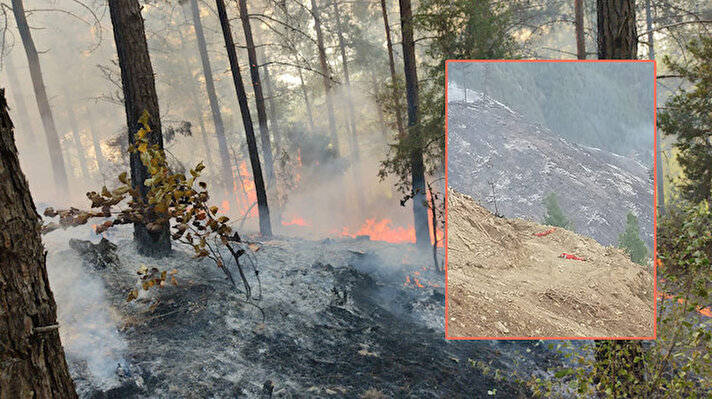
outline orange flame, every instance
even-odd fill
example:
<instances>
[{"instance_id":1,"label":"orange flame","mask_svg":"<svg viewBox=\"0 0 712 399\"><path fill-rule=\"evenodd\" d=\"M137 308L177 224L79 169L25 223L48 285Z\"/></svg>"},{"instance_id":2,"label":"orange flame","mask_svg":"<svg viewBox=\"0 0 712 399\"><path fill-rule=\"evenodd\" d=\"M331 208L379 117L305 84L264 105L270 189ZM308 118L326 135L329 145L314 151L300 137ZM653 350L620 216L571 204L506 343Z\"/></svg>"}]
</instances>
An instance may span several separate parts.
<instances>
[{"instance_id":1,"label":"orange flame","mask_svg":"<svg viewBox=\"0 0 712 399\"><path fill-rule=\"evenodd\" d=\"M369 236L373 240L390 242L392 243L415 242L415 231L412 225L406 228L398 226L393 228L391 219L385 219L378 221L374 218L372 219L367 219L357 231L353 233L345 226L340 233L343 236L348 236L353 237L365 235Z\"/></svg>"},{"instance_id":2,"label":"orange flame","mask_svg":"<svg viewBox=\"0 0 712 399\"><path fill-rule=\"evenodd\" d=\"M281 223L283 226L287 226L294 225L306 227L311 225L306 221L306 220L300 217L295 217L288 221L283 220Z\"/></svg>"}]
</instances>

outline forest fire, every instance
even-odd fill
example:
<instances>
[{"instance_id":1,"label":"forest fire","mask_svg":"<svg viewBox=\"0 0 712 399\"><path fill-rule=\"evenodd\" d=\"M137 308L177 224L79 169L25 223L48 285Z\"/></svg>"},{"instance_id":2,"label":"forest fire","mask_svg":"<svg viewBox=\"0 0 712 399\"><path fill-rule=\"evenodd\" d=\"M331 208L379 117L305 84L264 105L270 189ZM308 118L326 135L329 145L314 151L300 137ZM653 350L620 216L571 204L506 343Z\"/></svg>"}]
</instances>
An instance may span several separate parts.
<instances>
[{"instance_id":1,"label":"forest fire","mask_svg":"<svg viewBox=\"0 0 712 399\"><path fill-rule=\"evenodd\" d=\"M393 228L391 219L383 219L379 221L374 218L372 219L367 219L355 233L352 233L349 228L345 227L338 233L342 236L347 236L355 238L358 236L369 236L371 240L384 241L394 243L411 243L415 242L415 231L412 225L406 228L398 226Z\"/></svg>"},{"instance_id":2,"label":"forest fire","mask_svg":"<svg viewBox=\"0 0 712 399\"><path fill-rule=\"evenodd\" d=\"M423 274L429 269L425 265L418 271L414 271L407 275L406 274L406 279L403 285L404 287L421 288L426 288L428 287L433 288L437 288L441 287L441 285L430 281L426 281L426 276L425 278Z\"/></svg>"},{"instance_id":3,"label":"forest fire","mask_svg":"<svg viewBox=\"0 0 712 399\"><path fill-rule=\"evenodd\" d=\"M294 217L289 220L284 220L280 223L284 226L298 226L307 227L311 224L304 219L300 217Z\"/></svg>"}]
</instances>

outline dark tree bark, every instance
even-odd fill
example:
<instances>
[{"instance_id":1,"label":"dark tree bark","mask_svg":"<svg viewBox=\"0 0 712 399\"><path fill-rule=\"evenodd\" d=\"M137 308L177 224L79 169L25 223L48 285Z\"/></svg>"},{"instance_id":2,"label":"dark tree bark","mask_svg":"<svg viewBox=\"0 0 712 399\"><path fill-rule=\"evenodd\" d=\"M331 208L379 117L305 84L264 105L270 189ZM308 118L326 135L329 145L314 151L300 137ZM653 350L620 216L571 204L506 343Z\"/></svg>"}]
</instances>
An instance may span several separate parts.
<instances>
[{"instance_id":1,"label":"dark tree bark","mask_svg":"<svg viewBox=\"0 0 712 399\"><path fill-rule=\"evenodd\" d=\"M25 14L23 0L12 0L12 7L28 62L35 95L39 111L45 132L56 190L59 196L65 198L69 192L69 188L64 158L61 145L44 83L39 57L30 30Z\"/></svg>"},{"instance_id":2,"label":"dark tree bark","mask_svg":"<svg viewBox=\"0 0 712 399\"><path fill-rule=\"evenodd\" d=\"M230 183L233 179L233 175L223 121L218 101L209 58L207 51L207 47L200 17L200 12L197 0L190 0L190 4L195 34L202 65L203 72L205 80L207 93L217 138L220 157L223 188L226 198L233 198L230 194L232 190Z\"/></svg>"},{"instance_id":3,"label":"dark tree bark","mask_svg":"<svg viewBox=\"0 0 712 399\"><path fill-rule=\"evenodd\" d=\"M408 119L408 133L412 138L413 147L410 155L412 192L413 198L414 226L416 234L416 245L421 248L427 249L431 243L429 231L429 225L426 201L425 172L422 150L420 146L420 130L418 118L419 101L418 96L418 85L416 65L415 46L413 31L413 20L410 0L399 0L402 32L402 40L405 76Z\"/></svg>"},{"instance_id":4,"label":"dark tree bark","mask_svg":"<svg viewBox=\"0 0 712 399\"><path fill-rule=\"evenodd\" d=\"M382 15L384 22L390 69L392 83L393 85L393 99L395 107L396 124L399 135L401 136L405 135L404 130L403 119L401 113L400 96L395 85L397 78L391 35L388 15L387 11L386 0L381 0Z\"/></svg>"},{"instance_id":5,"label":"dark tree bark","mask_svg":"<svg viewBox=\"0 0 712 399\"><path fill-rule=\"evenodd\" d=\"M83 178L90 178L85 151L82 144L78 126L74 112L74 101L69 96L67 88L63 87L64 102L67 108L67 116L71 131L72 129L73 139L79 162Z\"/></svg>"},{"instance_id":6,"label":"dark tree bark","mask_svg":"<svg viewBox=\"0 0 712 399\"><path fill-rule=\"evenodd\" d=\"M597 0L598 42L598 59L635 59L637 55L637 36L635 22L635 5L633 0ZM597 361L596 368L598 374L606 373L617 377L617 370L612 369L616 365L622 364L626 365L626 371L633 380L627 380L620 385L610 386L616 396L624 392L630 398L637 397L645 377L644 365L642 361L634 363L633 358L641 357L644 352L641 340L626 340L610 341L600 340L595 342L596 350L595 356ZM598 389L602 395L607 387L603 386Z\"/></svg>"},{"instance_id":7,"label":"dark tree bark","mask_svg":"<svg viewBox=\"0 0 712 399\"><path fill-rule=\"evenodd\" d=\"M148 50L140 4L137 0L109 0L109 7L121 74L123 91L129 138L129 144L135 144L135 135L141 126L137 123L146 110L150 116L148 123L152 130L148 136L150 144L163 148L160 115L153 71ZM161 257L168 255L171 251L171 245L168 222L164 224L162 230L156 232L148 230L145 224L134 223L134 239L139 253L146 256ZM151 176L147 169L141 162L139 152L130 154L131 183L138 190L140 195L145 198L149 188L142 183Z\"/></svg>"},{"instance_id":8,"label":"dark tree bark","mask_svg":"<svg viewBox=\"0 0 712 399\"><path fill-rule=\"evenodd\" d=\"M20 166L14 141L13 126L7 111L4 89L0 89L0 209L0 226L4 226L0 232L0 399L33 398L77 398L73 381L69 373L60 339L56 315L56 304L49 285L46 267L46 254L41 239L40 231L41 221L31 197L28 184Z\"/></svg>"},{"instance_id":9,"label":"dark tree bark","mask_svg":"<svg viewBox=\"0 0 712 399\"><path fill-rule=\"evenodd\" d=\"M7 72L10 88L13 94L15 109L22 125L22 131L27 135L26 143L34 147L36 140L29 116L24 98L21 94L23 91L21 87L15 71L15 67L11 56L7 55L4 59L6 72Z\"/></svg>"},{"instance_id":10,"label":"dark tree bark","mask_svg":"<svg viewBox=\"0 0 712 399\"><path fill-rule=\"evenodd\" d=\"M597 0L598 54L598 59L636 59L637 55L637 38L634 0Z\"/></svg>"},{"instance_id":11,"label":"dark tree bark","mask_svg":"<svg viewBox=\"0 0 712 399\"><path fill-rule=\"evenodd\" d=\"M261 167L254 129L248 104L245 90L240 71L233 38L224 2L223 0L216 0L218 14L225 42L233 79L236 89L236 93L242 117L253 175L258 205L260 234L264 236L271 236L272 232L266 189Z\"/></svg>"},{"instance_id":12,"label":"dark tree bark","mask_svg":"<svg viewBox=\"0 0 712 399\"><path fill-rule=\"evenodd\" d=\"M577 53L577 57L580 61L586 59L585 39L584 32L584 13L583 0L574 0L575 22L575 30Z\"/></svg>"},{"instance_id":13,"label":"dark tree bark","mask_svg":"<svg viewBox=\"0 0 712 399\"><path fill-rule=\"evenodd\" d=\"M311 0L311 10L314 20L314 27L317 37L317 43L320 65L321 72L325 89L325 97L331 142L333 149L337 155L340 153L335 121L334 110L331 97L331 80L326 55L321 24L321 19L319 15L319 11L315 0Z\"/></svg>"},{"instance_id":14,"label":"dark tree bark","mask_svg":"<svg viewBox=\"0 0 712 399\"><path fill-rule=\"evenodd\" d=\"M240 18L241 20L245 37L249 63L250 67L251 80L254 93L261 141L268 184L274 180L273 160L272 147L267 122L267 117L265 104L261 81L259 73L259 66L247 8L247 4L246 0L238 0Z\"/></svg>"}]
</instances>

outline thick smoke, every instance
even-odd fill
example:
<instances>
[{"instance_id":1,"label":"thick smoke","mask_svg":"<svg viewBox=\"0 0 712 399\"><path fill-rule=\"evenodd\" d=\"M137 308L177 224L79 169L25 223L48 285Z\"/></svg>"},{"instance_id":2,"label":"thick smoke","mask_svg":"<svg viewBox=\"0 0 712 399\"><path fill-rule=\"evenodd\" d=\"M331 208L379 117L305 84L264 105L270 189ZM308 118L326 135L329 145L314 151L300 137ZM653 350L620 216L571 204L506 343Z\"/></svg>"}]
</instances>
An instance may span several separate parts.
<instances>
[{"instance_id":1,"label":"thick smoke","mask_svg":"<svg viewBox=\"0 0 712 399\"><path fill-rule=\"evenodd\" d=\"M124 364L123 357L127 349L126 343L117 330L118 316L116 312L109 304L106 297L104 284L99 276L91 273L82 263L82 259L73 251L65 249L67 241L71 238L88 239L87 228L76 228L65 231L55 231L46 235L44 240L47 251L47 268L52 290L58 306L58 318L60 326L60 335L69 363L74 367L73 374L80 373L86 375L94 386L110 387L118 383L116 371L118 364ZM86 370L81 370L85 364Z\"/></svg>"}]
</instances>

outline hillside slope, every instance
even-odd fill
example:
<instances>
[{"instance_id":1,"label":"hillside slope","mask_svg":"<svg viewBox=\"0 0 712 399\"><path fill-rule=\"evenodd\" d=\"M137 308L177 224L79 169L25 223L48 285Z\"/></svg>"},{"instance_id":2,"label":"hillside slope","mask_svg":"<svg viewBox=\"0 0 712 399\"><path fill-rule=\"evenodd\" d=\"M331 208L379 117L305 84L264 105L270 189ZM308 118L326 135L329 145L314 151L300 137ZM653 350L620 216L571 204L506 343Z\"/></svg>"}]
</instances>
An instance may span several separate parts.
<instances>
[{"instance_id":1,"label":"hillside slope","mask_svg":"<svg viewBox=\"0 0 712 399\"><path fill-rule=\"evenodd\" d=\"M472 198L448 189L448 315L448 336L453 337L463 336L478 337L528 336L611 337L652 336L654 315L652 270L631 262L623 251L615 248L602 246L594 240L563 229L556 229L553 233L539 237L534 234L548 231L550 227L518 219L499 218L477 204ZM586 261L563 259L558 257L563 253L574 254Z\"/></svg>"},{"instance_id":2,"label":"hillside slope","mask_svg":"<svg viewBox=\"0 0 712 399\"><path fill-rule=\"evenodd\" d=\"M543 198L553 191L558 195L560 205L569 218L573 220L576 232L593 238L604 245L617 245L619 234L625 230L626 214L631 210L639 219L642 238L650 249L653 245L653 185L648 168L637 161L595 148L581 146L567 141L494 100L477 98L471 103L451 102L448 109L448 184L455 189L471 196L494 212L492 183L499 213L507 217L541 221L545 212Z\"/></svg>"}]
</instances>

